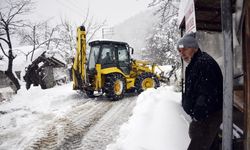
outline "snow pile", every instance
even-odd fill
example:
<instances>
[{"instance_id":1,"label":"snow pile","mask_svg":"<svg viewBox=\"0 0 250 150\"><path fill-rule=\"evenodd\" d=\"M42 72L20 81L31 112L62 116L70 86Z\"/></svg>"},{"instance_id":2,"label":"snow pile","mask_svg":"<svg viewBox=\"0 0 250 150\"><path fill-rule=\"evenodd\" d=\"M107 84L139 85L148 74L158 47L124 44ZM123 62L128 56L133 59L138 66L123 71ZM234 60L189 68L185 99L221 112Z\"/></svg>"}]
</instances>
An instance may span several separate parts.
<instances>
[{"instance_id":1,"label":"snow pile","mask_svg":"<svg viewBox=\"0 0 250 150\"><path fill-rule=\"evenodd\" d=\"M121 126L120 130L120 134L116 142L107 146L107 150L143 150L141 149L150 150L183 150L187 149L187 147L190 141L188 134L188 118L182 108L180 104L181 98L180 93L173 92L173 87L162 87L158 89L150 89L142 93L138 98L137 103L133 111L133 115L130 117L129 121Z\"/></svg>"},{"instance_id":2,"label":"snow pile","mask_svg":"<svg viewBox=\"0 0 250 150\"><path fill-rule=\"evenodd\" d=\"M164 71L165 75L168 71L169 73L172 69L172 65L162 65L164 66L159 66L159 69L157 66L155 69L156 73L161 73L161 71Z\"/></svg>"}]
</instances>

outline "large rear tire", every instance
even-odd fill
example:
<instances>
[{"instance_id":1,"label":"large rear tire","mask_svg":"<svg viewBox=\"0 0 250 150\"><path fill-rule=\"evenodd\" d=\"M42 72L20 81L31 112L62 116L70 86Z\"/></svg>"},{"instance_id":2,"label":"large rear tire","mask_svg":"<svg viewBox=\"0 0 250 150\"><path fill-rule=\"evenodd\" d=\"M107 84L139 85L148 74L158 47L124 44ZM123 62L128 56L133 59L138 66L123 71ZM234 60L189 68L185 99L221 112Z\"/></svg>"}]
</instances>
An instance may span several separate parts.
<instances>
[{"instance_id":1,"label":"large rear tire","mask_svg":"<svg viewBox=\"0 0 250 150\"><path fill-rule=\"evenodd\" d=\"M159 78L158 80L157 76L152 73L146 72L144 72L140 74L137 78L135 82L135 86L137 91L139 94L149 88L158 88L160 85Z\"/></svg>"},{"instance_id":2,"label":"large rear tire","mask_svg":"<svg viewBox=\"0 0 250 150\"><path fill-rule=\"evenodd\" d=\"M124 97L125 89L126 88L125 85L125 81L124 77L120 74L108 74L110 75L106 75L105 80L104 87L104 91L106 94L106 96L112 100L118 100L123 98Z\"/></svg>"}]
</instances>

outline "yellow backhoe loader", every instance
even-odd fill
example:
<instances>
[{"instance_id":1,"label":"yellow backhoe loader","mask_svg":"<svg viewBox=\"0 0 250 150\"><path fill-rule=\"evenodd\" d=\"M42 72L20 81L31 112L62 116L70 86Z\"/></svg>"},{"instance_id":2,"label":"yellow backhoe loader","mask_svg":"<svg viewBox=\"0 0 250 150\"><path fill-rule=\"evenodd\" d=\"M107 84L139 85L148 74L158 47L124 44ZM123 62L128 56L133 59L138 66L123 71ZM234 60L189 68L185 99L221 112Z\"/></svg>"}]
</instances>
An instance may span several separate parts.
<instances>
[{"instance_id":1,"label":"yellow backhoe loader","mask_svg":"<svg viewBox=\"0 0 250 150\"><path fill-rule=\"evenodd\" d=\"M76 55L74 59L74 63L72 68L73 86L73 90L80 90L86 93L87 97L94 97L98 95L106 95L109 99L114 100L118 100L123 98L125 92L132 91L140 93L148 88L156 88L160 86L160 82L161 78L160 75L156 74L155 69L157 65L148 63L150 62L134 60L131 59L130 53L133 53L133 49L125 42L112 41L106 40L96 40L89 43L90 49L89 55L87 60L86 45L86 32L84 26L77 27L77 48Z\"/></svg>"}]
</instances>

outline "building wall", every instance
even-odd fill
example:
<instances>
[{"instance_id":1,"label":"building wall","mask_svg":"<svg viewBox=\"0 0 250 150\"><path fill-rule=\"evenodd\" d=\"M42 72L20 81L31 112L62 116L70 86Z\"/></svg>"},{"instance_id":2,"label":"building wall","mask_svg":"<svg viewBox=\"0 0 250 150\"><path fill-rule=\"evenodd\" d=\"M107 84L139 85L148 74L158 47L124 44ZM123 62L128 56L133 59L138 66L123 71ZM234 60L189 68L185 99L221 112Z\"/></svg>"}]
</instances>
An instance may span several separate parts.
<instances>
[{"instance_id":1,"label":"building wall","mask_svg":"<svg viewBox=\"0 0 250 150\"><path fill-rule=\"evenodd\" d=\"M196 37L198 41L200 47L202 51L204 51L211 55L218 63L221 67L222 70L223 64L223 41L222 34L218 32L212 32L198 31Z\"/></svg>"}]
</instances>

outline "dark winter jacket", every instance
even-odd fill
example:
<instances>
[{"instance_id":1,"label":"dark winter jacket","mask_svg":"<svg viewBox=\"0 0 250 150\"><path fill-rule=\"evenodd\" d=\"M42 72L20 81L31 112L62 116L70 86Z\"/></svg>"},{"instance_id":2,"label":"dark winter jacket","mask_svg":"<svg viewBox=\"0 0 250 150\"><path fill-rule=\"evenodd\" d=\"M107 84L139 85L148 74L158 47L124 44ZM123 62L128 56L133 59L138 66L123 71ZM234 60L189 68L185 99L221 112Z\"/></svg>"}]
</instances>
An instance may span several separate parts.
<instances>
[{"instance_id":1,"label":"dark winter jacket","mask_svg":"<svg viewBox=\"0 0 250 150\"><path fill-rule=\"evenodd\" d=\"M219 110L222 110L223 94L223 79L221 71L219 66L214 59L205 52L201 52L200 49L194 54L189 64L186 68L185 77L185 92L182 97L182 105L186 113L197 120L202 120L206 118L211 114Z\"/></svg>"}]
</instances>

